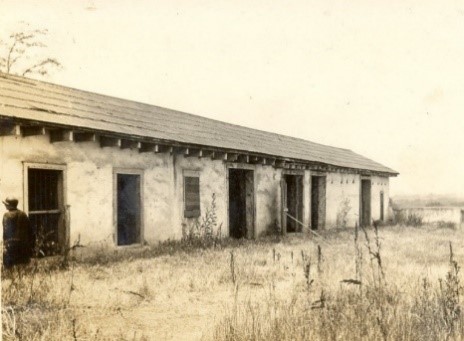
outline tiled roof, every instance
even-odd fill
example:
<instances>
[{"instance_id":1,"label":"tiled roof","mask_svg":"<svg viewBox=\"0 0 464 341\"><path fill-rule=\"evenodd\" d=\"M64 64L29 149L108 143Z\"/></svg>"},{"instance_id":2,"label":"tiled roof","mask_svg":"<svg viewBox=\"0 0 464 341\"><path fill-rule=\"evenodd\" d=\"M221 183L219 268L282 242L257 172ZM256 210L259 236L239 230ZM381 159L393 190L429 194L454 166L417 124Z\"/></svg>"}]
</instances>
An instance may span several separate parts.
<instances>
[{"instance_id":1,"label":"tiled roof","mask_svg":"<svg viewBox=\"0 0 464 341\"><path fill-rule=\"evenodd\" d=\"M397 172L374 161L348 150L324 145L296 138L244 127L173 110L74 89L22 77L0 74L0 116L72 127L133 136L168 142L213 147L234 151L240 151L296 160L322 163L335 166L381 172L396 176Z\"/></svg>"}]
</instances>

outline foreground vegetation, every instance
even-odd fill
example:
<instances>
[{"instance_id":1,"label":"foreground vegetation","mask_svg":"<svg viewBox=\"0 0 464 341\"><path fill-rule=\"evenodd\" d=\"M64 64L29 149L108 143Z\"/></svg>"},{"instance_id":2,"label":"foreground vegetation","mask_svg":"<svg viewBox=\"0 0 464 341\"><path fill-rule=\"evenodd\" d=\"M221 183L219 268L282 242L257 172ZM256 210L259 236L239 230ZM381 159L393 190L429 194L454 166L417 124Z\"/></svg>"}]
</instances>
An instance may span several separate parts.
<instances>
[{"instance_id":1,"label":"foreground vegetation","mask_svg":"<svg viewBox=\"0 0 464 341\"><path fill-rule=\"evenodd\" d=\"M276 340L455 340L464 338L464 320L462 310L462 279L459 265L464 263L463 232L447 228L383 227L378 230L358 230L326 231L321 239L298 235L281 240L272 238L257 242L208 239L165 243L159 246L120 250L75 248L69 259L53 258L35 260L27 267L2 274L2 319L4 339L41 340L151 340L155 339Z\"/></svg>"}]
</instances>

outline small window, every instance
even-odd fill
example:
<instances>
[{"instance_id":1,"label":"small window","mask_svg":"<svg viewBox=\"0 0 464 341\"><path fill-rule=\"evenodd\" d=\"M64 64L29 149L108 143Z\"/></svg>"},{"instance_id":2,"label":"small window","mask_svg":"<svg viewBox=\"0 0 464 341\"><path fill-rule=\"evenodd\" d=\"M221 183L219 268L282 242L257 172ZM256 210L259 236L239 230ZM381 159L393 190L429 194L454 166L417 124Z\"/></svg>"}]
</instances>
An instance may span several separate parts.
<instances>
[{"instance_id":1,"label":"small window","mask_svg":"<svg viewBox=\"0 0 464 341\"><path fill-rule=\"evenodd\" d=\"M184 203L185 207L184 212L184 218L195 218L200 216L200 181L199 176L195 175L196 176L189 174L184 176Z\"/></svg>"}]
</instances>

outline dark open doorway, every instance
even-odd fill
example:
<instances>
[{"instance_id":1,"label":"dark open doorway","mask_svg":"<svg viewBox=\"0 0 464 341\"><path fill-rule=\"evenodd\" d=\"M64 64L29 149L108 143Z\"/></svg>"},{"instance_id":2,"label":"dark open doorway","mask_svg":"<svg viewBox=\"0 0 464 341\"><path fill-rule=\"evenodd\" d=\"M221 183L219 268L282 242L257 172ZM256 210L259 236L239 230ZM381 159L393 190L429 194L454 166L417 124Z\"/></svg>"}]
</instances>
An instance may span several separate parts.
<instances>
[{"instance_id":1,"label":"dark open doorway","mask_svg":"<svg viewBox=\"0 0 464 341\"><path fill-rule=\"evenodd\" d=\"M253 170L237 169L229 169L229 236L235 238L254 238L254 175Z\"/></svg>"},{"instance_id":2,"label":"dark open doorway","mask_svg":"<svg viewBox=\"0 0 464 341\"><path fill-rule=\"evenodd\" d=\"M361 226L370 226L371 222L371 181L368 179L365 179L361 180L361 189L360 212L360 222Z\"/></svg>"},{"instance_id":3,"label":"dark open doorway","mask_svg":"<svg viewBox=\"0 0 464 341\"><path fill-rule=\"evenodd\" d=\"M63 174L63 170L50 169L28 168L28 184L27 188L28 198L28 211L31 224L35 253L43 255L52 255L60 253L64 248L66 241L66 230L64 222Z\"/></svg>"},{"instance_id":4,"label":"dark open doorway","mask_svg":"<svg viewBox=\"0 0 464 341\"><path fill-rule=\"evenodd\" d=\"M384 192L381 192L380 195L380 220L383 221L385 220L384 205Z\"/></svg>"},{"instance_id":5,"label":"dark open doorway","mask_svg":"<svg viewBox=\"0 0 464 341\"><path fill-rule=\"evenodd\" d=\"M315 230L318 229L322 229L325 227L326 209L326 176L312 176L311 179L311 228Z\"/></svg>"},{"instance_id":6,"label":"dark open doorway","mask_svg":"<svg viewBox=\"0 0 464 341\"><path fill-rule=\"evenodd\" d=\"M283 184L282 188L284 196L283 197L283 202L286 209L287 216L283 221L285 231L289 233L302 231L303 215L303 175L285 174L283 176Z\"/></svg>"},{"instance_id":7,"label":"dark open doorway","mask_svg":"<svg viewBox=\"0 0 464 341\"><path fill-rule=\"evenodd\" d=\"M140 243L141 232L141 213L140 190L140 175L136 174L117 174L117 196L116 200L117 206L117 245L128 245Z\"/></svg>"}]
</instances>

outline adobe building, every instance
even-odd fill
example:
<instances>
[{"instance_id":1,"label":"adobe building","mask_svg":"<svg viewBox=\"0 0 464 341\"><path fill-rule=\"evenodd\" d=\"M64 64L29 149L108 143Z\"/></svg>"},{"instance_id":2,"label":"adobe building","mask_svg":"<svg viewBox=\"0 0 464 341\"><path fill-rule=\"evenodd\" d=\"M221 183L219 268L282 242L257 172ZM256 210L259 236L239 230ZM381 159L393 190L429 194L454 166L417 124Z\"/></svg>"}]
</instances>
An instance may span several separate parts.
<instances>
[{"instance_id":1,"label":"adobe building","mask_svg":"<svg viewBox=\"0 0 464 341\"><path fill-rule=\"evenodd\" d=\"M286 233L354 226L358 224L369 225L374 220L385 220L389 198L389 177L399 174L393 170L349 150L327 146L304 140L230 124L177 111L96 94L20 77L0 74L0 197L15 196L20 200L20 206L29 214L35 230L45 231L48 241L62 247L80 238L82 244L105 240L114 246L134 245L181 238L197 219L203 217L215 198L217 221L223 236L254 238L273 232Z\"/></svg>"}]
</instances>

